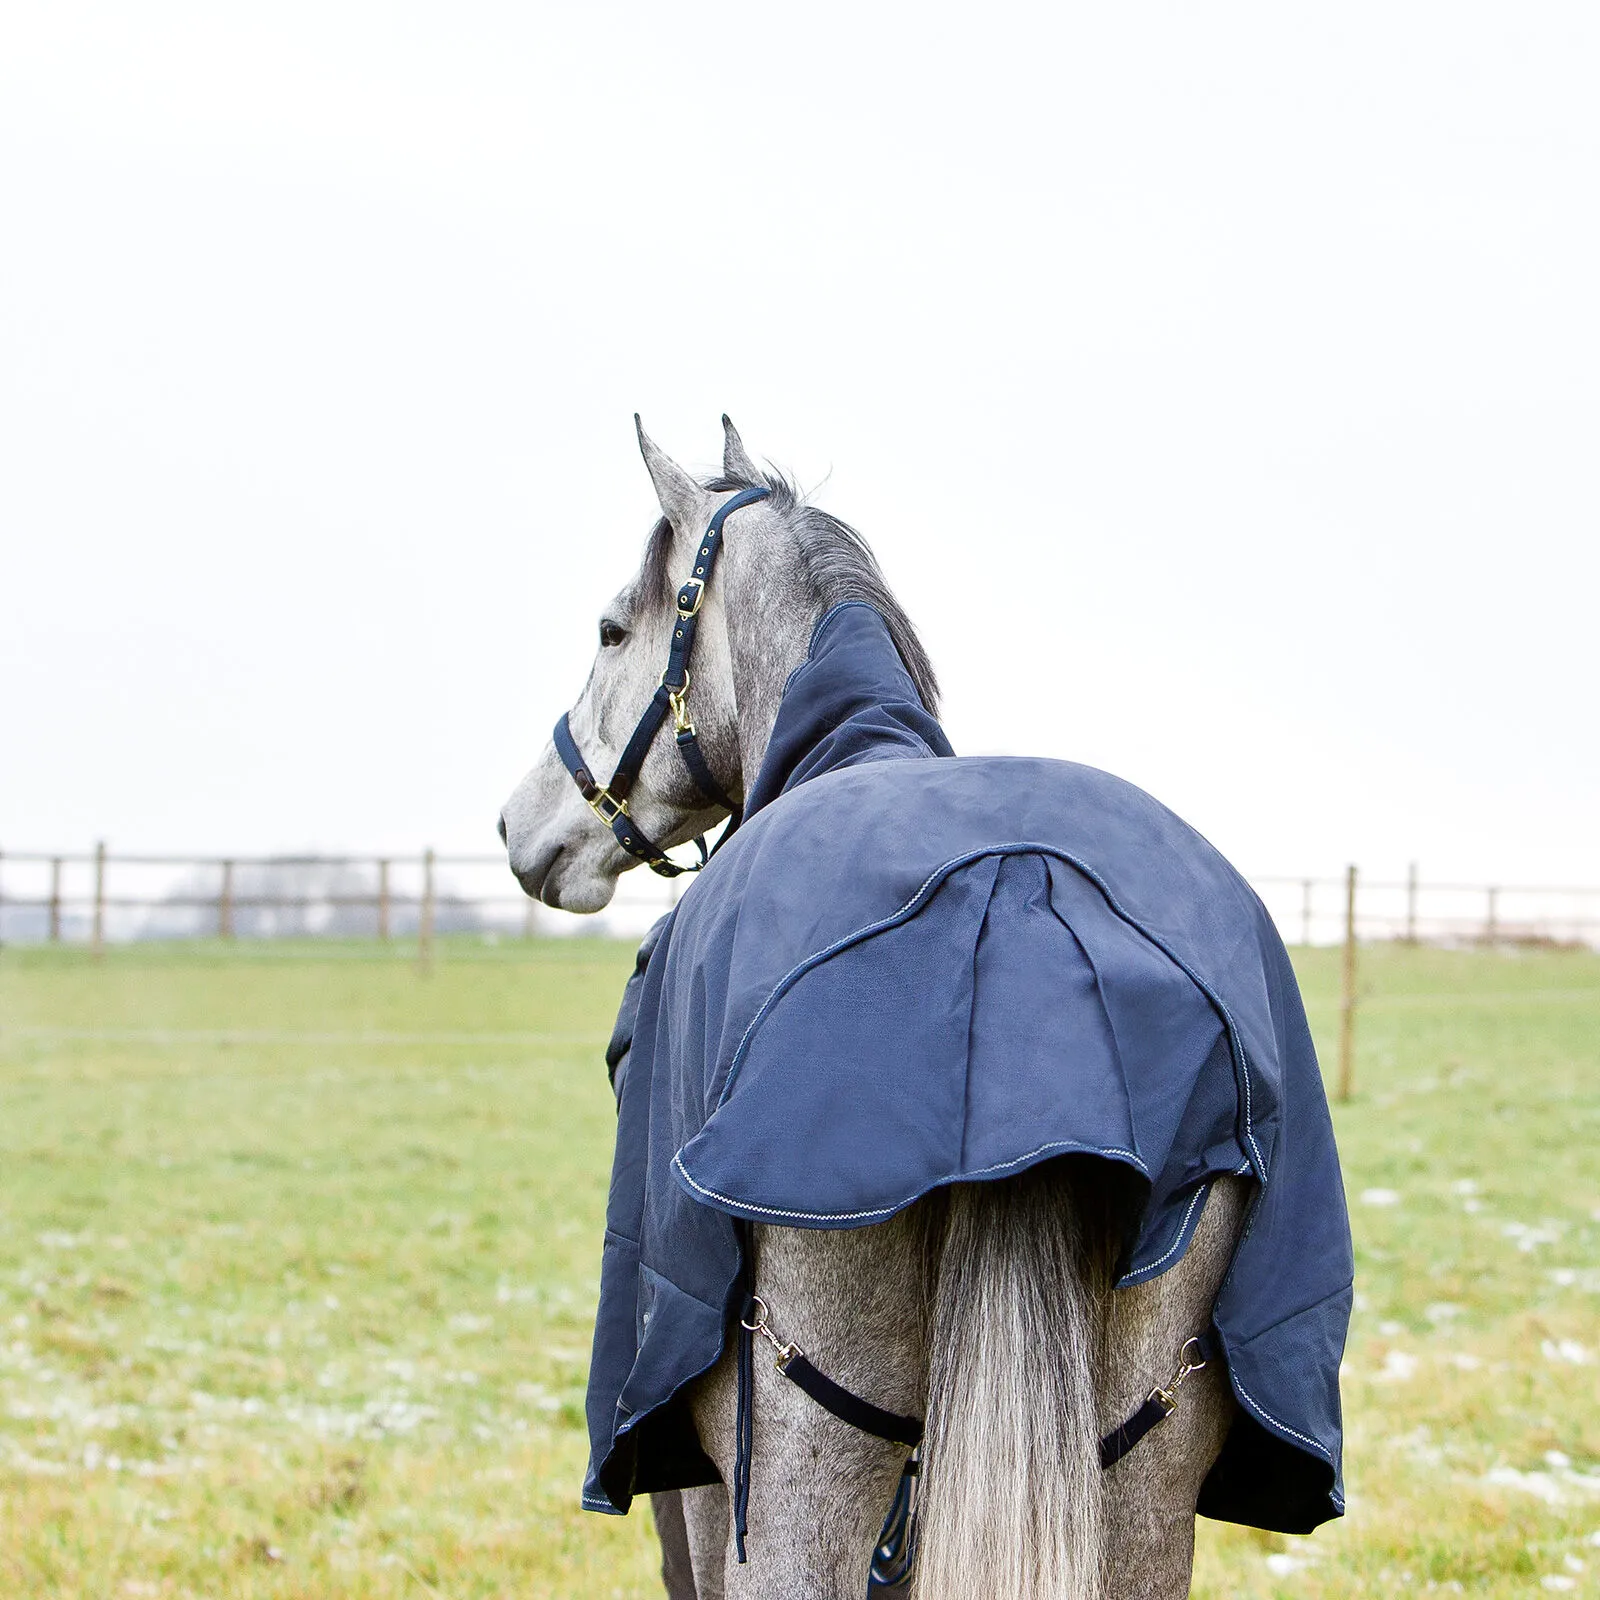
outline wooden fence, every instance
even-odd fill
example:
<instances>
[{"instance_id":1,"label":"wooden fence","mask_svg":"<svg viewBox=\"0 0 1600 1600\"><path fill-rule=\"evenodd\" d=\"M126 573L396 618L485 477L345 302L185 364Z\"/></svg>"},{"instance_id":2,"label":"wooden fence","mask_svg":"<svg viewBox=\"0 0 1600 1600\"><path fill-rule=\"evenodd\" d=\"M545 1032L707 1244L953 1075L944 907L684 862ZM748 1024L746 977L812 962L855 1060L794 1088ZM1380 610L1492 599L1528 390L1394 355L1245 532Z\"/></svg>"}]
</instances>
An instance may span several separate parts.
<instances>
[{"instance_id":1,"label":"wooden fence","mask_svg":"<svg viewBox=\"0 0 1600 1600\"><path fill-rule=\"evenodd\" d=\"M328 934L373 937L384 942L413 937L424 965L432 960L437 934L453 925L481 932L530 936L536 931L538 910L511 879L504 856L441 856L430 848L409 856L244 856L112 855L103 843L86 853L0 852L0 943L81 941L99 954L108 942L180 936L224 939ZM464 892L448 883L446 874L492 876L495 884Z\"/></svg>"},{"instance_id":2,"label":"wooden fence","mask_svg":"<svg viewBox=\"0 0 1600 1600\"><path fill-rule=\"evenodd\" d=\"M675 902L685 880L664 881L640 872L625 875L612 909L597 919L566 919L535 906L510 878L504 855L439 855L430 848L408 856L197 856L110 854L103 842L87 853L0 852L0 942L83 942L98 954L110 941L169 937L262 938L323 935L414 940L420 965L431 966L439 933L459 930L497 938L579 929L635 935ZM1401 880L1363 880L1353 865L1339 878L1267 876L1251 880L1288 943L1343 946L1337 1091L1346 1099L1351 1090L1359 944L1370 939L1457 945L1600 946L1600 888L1426 883L1413 866Z\"/></svg>"}]
</instances>

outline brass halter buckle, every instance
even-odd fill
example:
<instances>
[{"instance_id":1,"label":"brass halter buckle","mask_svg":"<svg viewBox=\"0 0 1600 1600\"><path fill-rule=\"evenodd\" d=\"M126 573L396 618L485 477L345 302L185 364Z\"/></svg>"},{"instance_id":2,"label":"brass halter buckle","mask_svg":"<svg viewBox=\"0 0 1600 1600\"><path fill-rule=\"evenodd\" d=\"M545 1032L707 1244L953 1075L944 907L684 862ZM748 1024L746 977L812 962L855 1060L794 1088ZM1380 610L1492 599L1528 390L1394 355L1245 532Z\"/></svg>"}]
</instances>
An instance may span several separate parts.
<instances>
[{"instance_id":1,"label":"brass halter buckle","mask_svg":"<svg viewBox=\"0 0 1600 1600\"><path fill-rule=\"evenodd\" d=\"M617 816L630 816L627 800L618 800L607 788L599 788L593 797L588 798L587 802L593 812L607 827L611 827Z\"/></svg>"}]
</instances>

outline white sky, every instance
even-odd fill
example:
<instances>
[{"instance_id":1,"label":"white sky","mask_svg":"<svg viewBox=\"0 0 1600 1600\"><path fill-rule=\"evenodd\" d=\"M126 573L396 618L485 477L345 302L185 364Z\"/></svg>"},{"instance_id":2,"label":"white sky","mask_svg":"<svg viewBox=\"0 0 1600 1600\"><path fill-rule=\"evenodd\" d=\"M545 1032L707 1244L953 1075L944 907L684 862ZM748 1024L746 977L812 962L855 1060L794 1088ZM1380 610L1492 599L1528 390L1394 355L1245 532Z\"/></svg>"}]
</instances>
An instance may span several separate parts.
<instances>
[{"instance_id":1,"label":"white sky","mask_svg":"<svg viewBox=\"0 0 1600 1600\"><path fill-rule=\"evenodd\" d=\"M1249 872L1400 871L1415 857L1428 877L1600 883L1600 751L1595 718L1600 344L1600 12L1590 4L787 6L34 3L0 0L0 849L292 849L493 850L496 810L584 679L599 605L632 569L655 509L631 436L632 411L689 467L715 465L721 412L867 534L934 651L958 749L1061 754L1120 771L1176 807Z\"/></svg>"}]
</instances>

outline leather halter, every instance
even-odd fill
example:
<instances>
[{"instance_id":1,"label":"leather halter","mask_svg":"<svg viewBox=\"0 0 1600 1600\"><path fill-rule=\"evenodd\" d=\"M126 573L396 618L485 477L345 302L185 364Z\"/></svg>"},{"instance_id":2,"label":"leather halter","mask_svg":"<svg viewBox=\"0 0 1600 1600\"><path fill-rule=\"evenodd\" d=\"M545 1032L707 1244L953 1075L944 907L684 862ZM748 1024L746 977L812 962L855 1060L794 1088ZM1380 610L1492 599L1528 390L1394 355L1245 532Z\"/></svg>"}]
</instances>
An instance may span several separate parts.
<instances>
[{"instance_id":1,"label":"leather halter","mask_svg":"<svg viewBox=\"0 0 1600 1600\"><path fill-rule=\"evenodd\" d=\"M724 523L731 512L769 496L769 489L750 486L729 497L715 512L700 543L691 574L676 592L677 616L667 662L658 687L625 746L609 783L601 787L578 749L565 712L556 724L553 737L556 749L587 804L614 835L620 847L668 879L703 867L709 855L702 835L694 840L700 860L689 867L674 862L638 827L629 810L628 799L656 735L670 711L674 720L676 743L695 786L704 798L732 815L736 826L741 810L716 780L701 749L686 704L691 682L690 665L700 611L720 550Z\"/></svg>"}]
</instances>

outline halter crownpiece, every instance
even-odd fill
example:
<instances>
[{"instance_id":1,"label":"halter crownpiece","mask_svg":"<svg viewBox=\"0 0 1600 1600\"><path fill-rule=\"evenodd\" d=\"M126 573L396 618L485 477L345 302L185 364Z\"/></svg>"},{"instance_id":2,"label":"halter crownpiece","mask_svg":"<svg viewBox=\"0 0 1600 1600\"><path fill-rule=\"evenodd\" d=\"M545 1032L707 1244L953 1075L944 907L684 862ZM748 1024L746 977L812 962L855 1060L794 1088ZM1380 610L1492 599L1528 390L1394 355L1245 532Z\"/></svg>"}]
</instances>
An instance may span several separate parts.
<instances>
[{"instance_id":1,"label":"halter crownpiece","mask_svg":"<svg viewBox=\"0 0 1600 1600\"><path fill-rule=\"evenodd\" d=\"M628 799L651 746L669 712L673 715L676 742L695 787L710 803L729 812L737 824L740 809L717 781L702 751L686 705L691 684L690 663L702 605L720 550L724 522L732 512L769 496L769 489L749 486L730 497L714 512L697 551L690 576L677 590L677 614L668 659L658 687L623 750L609 783L600 786L578 749L565 712L557 722L553 734L556 750L585 800L600 821L610 828L620 846L660 875L670 878L702 868L709 856L703 835L694 840L700 860L689 867L673 862L638 826L629 812Z\"/></svg>"}]
</instances>

